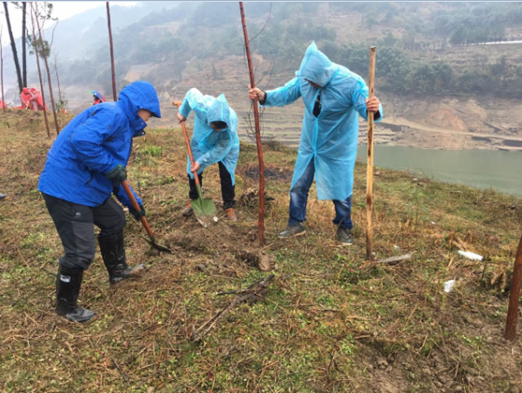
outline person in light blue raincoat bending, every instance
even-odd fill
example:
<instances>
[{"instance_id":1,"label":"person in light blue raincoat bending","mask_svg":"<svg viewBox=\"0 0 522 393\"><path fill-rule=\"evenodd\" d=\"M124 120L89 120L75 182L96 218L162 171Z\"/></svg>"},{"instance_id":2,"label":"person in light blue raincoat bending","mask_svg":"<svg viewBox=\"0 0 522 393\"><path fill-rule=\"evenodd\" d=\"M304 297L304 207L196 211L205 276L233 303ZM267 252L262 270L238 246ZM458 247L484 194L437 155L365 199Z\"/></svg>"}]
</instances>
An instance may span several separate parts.
<instances>
[{"instance_id":1,"label":"person in light blue raincoat bending","mask_svg":"<svg viewBox=\"0 0 522 393\"><path fill-rule=\"evenodd\" d=\"M305 113L302 125L302 133L290 193L289 223L286 229L278 235L282 239L304 234L306 230L303 224L306 219L306 210L309 191L315 175L318 200L332 200L335 206L336 216L332 223L338 226L337 239L344 245L350 245L352 241L350 232L353 226L351 218L351 200L353 185L353 175L358 143L359 114L366 120L368 111L375 113L374 117L376 121L382 120L383 110L377 97L368 100L368 88L362 78L343 66L331 62L317 47L314 41L307 49L299 69L293 79L283 86L271 91L264 92L257 88L249 90L249 98L258 100L260 104L268 107L289 105L301 97L305 106Z\"/></svg>"},{"instance_id":2,"label":"person in light blue raincoat bending","mask_svg":"<svg viewBox=\"0 0 522 393\"><path fill-rule=\"evenodd\" d=\"M237 131L238 120L235 111L229 106L223 93L217 98L207 95L203 95L196 87L188 91L178 112L178 119L180 123L186 120L192 110L195 112L194 129L191 141L191 146L195 162L193 167L188 157L187 171L189 179L189 201L183 210L182 214L187 217L193 214L190 201L198 199L198 195L193 173L197 171L200 183L202 183L202 172L210 165L218 163L224 207L228 219L232 221L238 220L234 212L235 202L235 171L239 156L240 146Z\"/></svg>"}]
</instances>

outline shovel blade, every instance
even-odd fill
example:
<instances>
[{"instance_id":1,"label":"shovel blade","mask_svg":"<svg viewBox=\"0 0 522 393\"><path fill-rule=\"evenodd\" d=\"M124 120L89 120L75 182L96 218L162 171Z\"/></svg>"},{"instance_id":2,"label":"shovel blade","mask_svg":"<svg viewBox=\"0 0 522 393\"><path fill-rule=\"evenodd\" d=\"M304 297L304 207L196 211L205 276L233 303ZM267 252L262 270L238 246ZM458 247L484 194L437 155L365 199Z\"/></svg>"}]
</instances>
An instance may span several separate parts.
<instances>
[{"instance_id":1,"label":"shovel blade","mask_svg":"<svg viewBox=\"0 0 522 393\"><path fill-rule=\"evenodd\" d=\"M158 244L150 239L147 238L143 236L141 236L147 243L159 251L163 252L172 253L172 250L164 246Z\"/></svg>"},{"instance_id":2,"label":"shovel blade","mask_svg":"<svg viewBox=\"0 0 522 393\"><path fill-rule=\"evenodd\" d=\"M193 200L191 203L191 207L192 207L196 215L203 216L213 216L216 210L215 206L212 200L208 198L198 198L197 200Z\"/></svg>"},{"instance_id":3,"label":"shovel blade","mask_svg":"<svg viewBox=\"0 0 522 393\"><path fill-rule=\"evenodd\" d=\"M203 227L207 228L212 224L218 221L216 215L215 217L216 208L212 200L208 198L199 198L191 202L191 206L198 221Z\"/></svg>"}]
</instances>

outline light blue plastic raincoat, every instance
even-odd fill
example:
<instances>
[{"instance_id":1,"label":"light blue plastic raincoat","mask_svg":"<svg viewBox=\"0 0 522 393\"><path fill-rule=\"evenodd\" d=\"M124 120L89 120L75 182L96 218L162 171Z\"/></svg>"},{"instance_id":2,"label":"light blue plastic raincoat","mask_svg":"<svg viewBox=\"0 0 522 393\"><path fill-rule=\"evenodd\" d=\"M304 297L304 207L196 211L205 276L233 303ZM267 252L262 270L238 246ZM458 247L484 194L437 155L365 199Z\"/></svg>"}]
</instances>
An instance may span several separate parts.
<instances>
[{"instance_id":1,"label":"light blue plastic raincoat","mask_svg":"<svg viewBox=\"0 0 522 393\"><path fill-rule=\"evenodd\" d=\"M179 111L186 119L193 109L195 113L194 129L191 141L191 146L194 158L194 160L200 164L201 168L198 173L202 173L205 168L215 163L222 162L231 176L233 186L235 183L235 171L239 156L240 146L237 131L238 120L235 111L229 106L223 93L217 98L207 95L203 95L197 88L192 88L186 95ZM215 121L221 121L226 123L228 127L218 132L214 130L210 127L210 123ZM190 159L188 158L187 172L193 179L193 175L190 169Z\"/></svg>"},{"instance_id":2,"label":"light blue plastic raincoat","mask_svg":"<svg viewBox=\"0 0 522 393\"><path fill-rule=\"evenodd\" d=\"M302 176L310 161L314 158L318 200L343 200L352 195L353 185L353 175L358 143L359 114L367 121L366 105L365 100L368 96L368 89L363 79L345 67L332 62L317 48L314 41L307 49L296 77L282 87L266 92L265 106L282 106L290 104L302 97L305 107L300 144L292 182L292 188ZM317 119L313 114L314 105L319 92L321 92L321 111ZM313 87L308 81L318 84L323 88ZM379 120L383 119L383 112L381 107Z\"/></svg>"}]
</instances>

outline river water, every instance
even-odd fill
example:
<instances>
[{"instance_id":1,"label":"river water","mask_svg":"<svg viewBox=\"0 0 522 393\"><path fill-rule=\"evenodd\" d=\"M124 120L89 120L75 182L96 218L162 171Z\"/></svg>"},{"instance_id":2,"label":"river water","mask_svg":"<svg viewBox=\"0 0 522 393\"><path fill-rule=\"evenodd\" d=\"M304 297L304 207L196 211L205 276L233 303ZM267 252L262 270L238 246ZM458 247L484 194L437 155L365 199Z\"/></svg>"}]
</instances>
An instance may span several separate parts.
<instances>
[{"instance_id":1,"label":"river water","mask_svg":"<svg viewBox=\"0 0 522 393\"><path fill-rule=\"evenodd\" d=\"M445 182L462 184L477 188L490 188L506 193L522 196L522 152L513 152L493 150L434 150L397 146L375 145L374 150L374 166L398 170L407 170L413 173L421 173L424 177L436 179ZM366 163L367 145L360 145L358 151L358 160Z\"/></svg>"}]
</instances>

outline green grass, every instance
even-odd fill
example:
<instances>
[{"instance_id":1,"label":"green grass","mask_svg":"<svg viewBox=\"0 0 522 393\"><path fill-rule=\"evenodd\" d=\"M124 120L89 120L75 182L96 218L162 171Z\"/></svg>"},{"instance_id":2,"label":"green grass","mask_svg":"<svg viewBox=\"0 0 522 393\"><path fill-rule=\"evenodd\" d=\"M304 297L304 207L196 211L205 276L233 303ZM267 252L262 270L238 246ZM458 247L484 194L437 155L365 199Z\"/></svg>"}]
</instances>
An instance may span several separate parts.
<instances>
[{"instance_id":1,"label":"green grass","mask_svg":"<svg viewBox=\"0 0 522 393\"><path fill-rule=\"evenodd\" d=\"M161 146L151 145L148 144L142 147L141 146L140 152L144 154L148 155L152 157L161 157L162 155L162 150Z\"/></svg>"},{"instance_id":2,"label":"green grass","mask_svg":"<svg viewBox=\"0 0 522 393\"><path fill-rule=\"evenodd\" d=\"M353 211L355 244L349 249L336 245L332 203L317 201L314 187L310 193L306 236L282 242L276 237L287 221L289 179L279 178L267 181L267 194L276 199L267 206L265 250L277 263L276 275L262 301L242 304L228 312L200 343L190 342L191 333L232 301L234 295L218 296L219 291L243 289L267 274L240 259L242 251L256 252L256 208L238 206L239 223L230 224L223 220L207 231L194 220L181 218L180 211L187 199L186 154L182 139L170 130L151 130L137 142L129 167L129 182L139 191L158 239L174 249L173 255L147 256L148 246L141 239L142 229L129 217L126 232L127 256L131 264L146 263L150 269L139 279L110 288L99 252L85 278L79 302L97 313L95 321L85 325L74 325L55 315L54 272L63 249L36 185L50 144L38 119L30 123L20 114L10 112L0 125L0 189L13 197L0 205L0 390L8 392L319 392L434 392L445 386L447 391L508 392L522 376L516 354L521 351L520 341L507 345L501 338L508 300L497 287L480 283L484 264L457 257L458 244L489 257L488 270L492 274L510 273L522 221L522 201L515 197L427 180L420 185L406 173L381 169L375 179L375 250L377 259L412 252L413 259L391 267L365 262L365 166L356 164ZM266 166L291 175L296 152L275 143L265 149ZM238 196L258 183L245 174L257 163L256 148L244 144L236 176ZM218 168L210 167L204 174L204 193L221 205ZM442 309L443 283L451 278L458 281ZM16 129L1 126L6 122L18 125Z\"/></svg>"}]
</instances>

